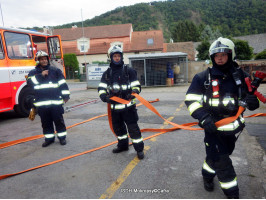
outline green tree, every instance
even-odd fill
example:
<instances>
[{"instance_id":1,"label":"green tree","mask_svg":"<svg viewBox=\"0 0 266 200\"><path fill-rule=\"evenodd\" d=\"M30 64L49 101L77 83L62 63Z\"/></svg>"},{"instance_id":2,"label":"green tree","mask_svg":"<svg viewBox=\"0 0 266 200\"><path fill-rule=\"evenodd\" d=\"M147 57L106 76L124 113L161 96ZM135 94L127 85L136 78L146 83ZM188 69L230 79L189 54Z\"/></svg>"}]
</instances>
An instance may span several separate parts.
<instances>
[{"instance_id":1,"label":"green tree","mask_svg":"<svg viewBox=\"0 0 266 200\"><path fill-rule=\"evenodd\" d=\"M255 56L255 60L262 59L266 59L266 49L263 50L263 51L259 53Z\"/></svg>"},{"instance_id":2,"label":"green tree","mask_svg":"<svg viewBox=\"0 0 266 200\"><path fill-rule=\"evenodd\" d=\"M253 48L249 46L248 42L246 41L241 40L237 39L232 39L233 43L234 42L236 50L234 51L236 51L236 55L237 59L242 60L248 60L252 59L253 55Z\"/></svg>"},{"instance_id":3,"label":"green tree","mask_svg":"<svg viewBox=\"0 0 266 200\"><path fill-rule=\"evenodd\" d=\"M203 41L196 49L198 52L197 58L200 60L204 60L209 59L209 51L210 43L207 41Z\"/></svg>"},{"instance_id":4,"label":"green tree","mask_svg":"<svg viewBox=\"0 0 266 200\"><path fill-rule=\"evenodd\" d=\"M79 68L79 63L77 59L77 56L74 54L64 54L64 61L65 67L69 67L70 68L74 71L78 70Z\"/></svg>"},{"instance_id":5,"label":"green tree","mask_svg":"<svg viewBox=\"0 0 266 200\"><path fill-rule=\"evenodd\" d=\"M213 29L208 25L207 24L203 30L200 35L200 39L201 41L210 40L214 40L222 36L222 35L219 30L219 29L214 30L216 31L211 30Z\"/></svg>"},{"instance_id":6,"label":"green tree","mask_svg":"<svg viewBox=\"0 0 266 200\"><path fill-rule=\"evenodd\" d=\"M197 27L193 22L189 20L184 20L186 21L178 21L174 26L174 27L171 32L172 32L172 37L175 42L179 42L194 41L198 41L199 37L199 33Z\"/></svg>"}]
</instances>

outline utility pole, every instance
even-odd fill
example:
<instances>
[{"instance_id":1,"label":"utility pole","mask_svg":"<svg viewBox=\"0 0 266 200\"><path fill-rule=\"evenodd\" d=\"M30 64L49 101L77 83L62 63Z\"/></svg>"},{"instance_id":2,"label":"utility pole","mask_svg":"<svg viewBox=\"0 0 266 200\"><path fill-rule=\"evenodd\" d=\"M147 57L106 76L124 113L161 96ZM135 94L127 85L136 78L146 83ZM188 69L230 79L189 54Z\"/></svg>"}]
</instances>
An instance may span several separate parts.
<instances>
[{"instance_id":1,"label":"utility pole","mask_svg":"<svg viewBox=\"0 0 266 200\"><path fill-rule=\"evenodd\" d=\"M82 9L81 7L81 11L82 25L83 39L84 52L83 50L84 58L84 62L86 63L84 63L86 71L87 71L86 57L85 50L85 36L84 31L83 20Z\"/></svg>"},{"instance_id":2,"label":"utility pole","mask_svg":"<svg viewBox=\"0 0 266 200\"><path fill-rule=\"evenodd\" d=\"M4 28L4 22L2 10L1 4L0 2L0 7L2 20L3 26Z\"/></svg>"}]
</instances>

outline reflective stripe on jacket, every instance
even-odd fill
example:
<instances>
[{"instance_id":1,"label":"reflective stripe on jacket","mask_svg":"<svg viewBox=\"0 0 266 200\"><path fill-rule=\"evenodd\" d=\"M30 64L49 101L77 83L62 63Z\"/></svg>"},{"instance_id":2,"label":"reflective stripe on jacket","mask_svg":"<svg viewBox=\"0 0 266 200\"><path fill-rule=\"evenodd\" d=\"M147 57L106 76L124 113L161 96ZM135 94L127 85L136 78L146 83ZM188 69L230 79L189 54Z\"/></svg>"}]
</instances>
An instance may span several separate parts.
<instances>
[{"instance_id":1,"label":"reflective stripe on jacket","mask_svg":"<svg viewBox=\"0 0 266 200\"><path fill-rule=\"evenodd\" d=\"M49 71L47 76L42 76L42 71L43 71L39 65L37 65L34 69L30 71L27 80L27 85L31 87L34 91L35 95L35 99L33 104L37 107L43 106L56 105L61 105L64 103L63 99L69 99L70 92L65 79L60 69L49 65L45 68Z\"/></svg>"}]
</instances>

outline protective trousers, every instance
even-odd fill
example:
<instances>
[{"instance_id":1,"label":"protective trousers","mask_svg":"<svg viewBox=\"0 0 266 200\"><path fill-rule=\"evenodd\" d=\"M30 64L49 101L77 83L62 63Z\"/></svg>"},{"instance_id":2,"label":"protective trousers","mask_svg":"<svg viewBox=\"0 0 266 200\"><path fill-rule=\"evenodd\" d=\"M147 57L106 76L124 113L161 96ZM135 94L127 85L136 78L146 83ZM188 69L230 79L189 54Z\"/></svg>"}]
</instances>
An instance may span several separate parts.
<instances>
[{"instance_id":1,"label":"protective trousers","mask_svg":"<svg viewBox=\"0 0 266 200\"><path fill-rule=\"evenodd\" d=\"M61 139L65 139L67 134L63 116L64 110L62 106L63 105L46 106L40 107L38 109L38 113L40 116L42 124L43 132L43 133L45 137L45 141L54 141L55 139L54 129L54 125L57 132L57 136L59 140Z\"/></svg>"},{"instance_id":2,"label":"protective trousers","mask_svg":"<svg viewBox=\"0 0 266 200\"><path fill-rule=\"evenodd\" d=\"M221 187L224 193L228 197L239 197L239 191L236 174L229 155L231 155L235 147L236 137L234 136L225 136L217 135L217 133L209 133L205 132L205 136L204 140L206 149L206 155L207 153L206 159L203 164L202 170L202 174L204 178L209 179L213 179L217 175Z\"/></svg>"},{"instance_id":3,"label":"protective trousers","mask_svg":"<svg viewBox=\"0 0 266 200\"><path fill-rule=\"evenodd\" d=\"M142 136L138 124L137 125L138 117L137 110L135 106L131 106L130 108L124 109L120 111L112 110L111 114L112 116L112 123L113 129L116 135L117 135L118 143L118 148L125 149L129 148L128 147L128 138L127 129L133 144L134 148L137 152L139 152L143 151L144 145Z\"/></svg>"}]
</instances>

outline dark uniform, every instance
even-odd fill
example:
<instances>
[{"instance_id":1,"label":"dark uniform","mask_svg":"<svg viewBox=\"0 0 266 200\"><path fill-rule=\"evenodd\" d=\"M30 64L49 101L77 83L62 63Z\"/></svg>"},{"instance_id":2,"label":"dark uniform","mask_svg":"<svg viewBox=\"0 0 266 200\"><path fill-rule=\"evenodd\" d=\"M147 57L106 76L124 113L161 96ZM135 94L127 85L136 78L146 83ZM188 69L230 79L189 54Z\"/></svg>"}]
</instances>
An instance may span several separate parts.
<instances>
[{"instance_id":1,"label":"dark uniform","mask_svg":"<svg viewBox=\"0 0 266 200\"><path fill-rule=\"evenodd\" d=\"M209 191L213 190L213 178L217 175L222 189L225 195L230 198L239 198L239 191L236 174L229 155L231 155L235 147L236 138L235 134L240 133L245 126L244 118L241 114L235 121L217 128L214 124L216 122L227 117L233 116L237 113L239 105L239 100L246 99L249 109L253 110L257 108L259 103L257 99L253 97L255 95L247 95L247 88L244 79L247 75L239 67L236 62L232 62L232 53L229 52L229 61L223 66L219 66L212 60L215 66L195 75L187 92L185 102L192 117L199 120L199 125L205 129L205 136L204 140L206 151L206 159L203 164L202 171L205 189Z\"/></svg>"},{"instance_id":2,"label":"dark uniform","mask_svg":"<svg viewBox=\"0 0 266 200\"><path fill-rule=\"evenodd\" d=\"M64 77L61 70L48 64L48 65L42 69L39 64L34 69L30 71L27 80L27 84L34 89L35 94L35 98L33 104L37 109L38 113L41 118L43 133L45 137L45 141L49 142L53 142L55 139L54 128L54 124L57 132L57 136L60 141L66 138L67 133L66 128L63 117L64 110L62 105L64 104L64 100L69 99L70 93ZM43 70L49 70L49 74L47 76L43 76L42 73Z\"/></svg>"},{"instance_id":3,"label":"dark uniform","mask_svg":"<svg viewBox=\"0 0 266 200\"><path fill-rule=\"evenodd\" d=\"M128 149L128 132L131 139L134 147L137 152L142 152L144 147L143 139L138 125L137 123L139 118L138 117L136 106L136 101L131 94L133 91L137 93L141 92L141 87L139 82L137 79L137 75L135 70L125 65L124 65L123 61L117 64L111 62L110 66L107 71L104 72L102 76L101 81L99 85L98 90L100 97L103 102L111 103L111 109L112 123L113 129L117 137L118 141L118 145L114 152L115 153ZM125 105L108 99L113 96L116 96L126 100L130 100L130 104Z\"/></svg>"}]
</instances>

